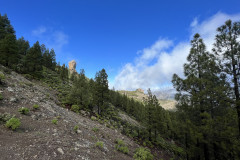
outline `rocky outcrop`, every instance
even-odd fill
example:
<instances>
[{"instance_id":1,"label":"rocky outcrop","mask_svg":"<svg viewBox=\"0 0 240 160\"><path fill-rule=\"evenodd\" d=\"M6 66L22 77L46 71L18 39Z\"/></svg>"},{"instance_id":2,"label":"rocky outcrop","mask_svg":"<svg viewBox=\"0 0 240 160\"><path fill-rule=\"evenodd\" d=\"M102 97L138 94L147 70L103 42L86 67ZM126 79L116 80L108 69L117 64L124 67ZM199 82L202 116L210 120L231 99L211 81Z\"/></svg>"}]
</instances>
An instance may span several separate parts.
<instances>
[{"instance_id":1,"label":"rocky outcrop","mask_svg":"<svg viewBox=\"0 0 240 160\"><path fill-rule=\"evenodd\" d=\"M69 67L69 70L70 74L76 73L76 62L77 61L73 60L68 63Z\"/></svg>"},{"instance_id":2,"label":"rocky outcrop","mask_svg":"<svg viewBox=\"0 0 240 160\"><path fill-rule=\"evenodd\" d=\"M136 89L137 93L138 92L144 93L144 90L140 88Z\"/></svg>"}]
</instances>

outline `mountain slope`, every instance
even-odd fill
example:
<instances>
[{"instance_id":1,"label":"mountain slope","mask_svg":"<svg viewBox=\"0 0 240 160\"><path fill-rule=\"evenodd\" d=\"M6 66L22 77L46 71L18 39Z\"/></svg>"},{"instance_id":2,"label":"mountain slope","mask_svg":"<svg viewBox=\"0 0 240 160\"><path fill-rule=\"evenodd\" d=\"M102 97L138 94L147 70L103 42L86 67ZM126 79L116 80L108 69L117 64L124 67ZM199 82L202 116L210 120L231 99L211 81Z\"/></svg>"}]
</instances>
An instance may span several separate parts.
<instances>
[{"instance_id":1,"label":"mountain slope","mask_svg":"<svg viewBox=\"0 0 240 160\"><path fill-rule=\"evenodd\" d=\"M49 88L39 81L30 81L18 74L12 71L7 71L11 74L7 74L2 71L7 69L1 66L0 67L0 73L4 73L5 77L3 86L0 86L0 91L4 99L0 101L0 116L8 114L20 119L22 125L16 131L12 131L4 126L4 123L0 121L0 149L1 159L9 159L13 160L26 159L72 159L112 159L116 160L121 159L132 159L135 149L139 147L139 145L131 139L126 136L121 134L119 130L107 127L107 125L100 124L96 121L89 119L86 112L82 112L82 116L58 105L57 92ZM122 139L129 148L129 154L124 154L115 150L115 143L116 139ZM26 107L30 109L30 113L26 115L20 114L17 110L22 107ZM165 159L169 159L169 156L165 152L158 150L155 154ZM95 147L98 141L103 142L103 147ZM33 105L38 104L40 108L37 110L33 110ZM52 119L57 119L58 123L56 125L52 123ZM73 130L76 125L80 128L76 132Z\"/></svg>"}]
</instances>

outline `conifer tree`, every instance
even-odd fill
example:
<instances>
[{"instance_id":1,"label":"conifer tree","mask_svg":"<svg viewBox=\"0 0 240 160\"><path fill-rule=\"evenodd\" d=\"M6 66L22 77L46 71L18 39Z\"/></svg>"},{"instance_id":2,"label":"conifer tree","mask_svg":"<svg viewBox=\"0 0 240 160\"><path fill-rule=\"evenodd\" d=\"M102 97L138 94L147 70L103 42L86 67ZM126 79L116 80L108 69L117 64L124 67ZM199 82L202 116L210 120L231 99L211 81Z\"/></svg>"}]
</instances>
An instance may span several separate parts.
<instances>
[{"instance_id":1,"label":"conifer tree","mask_svg":"<svg viewBox=\"0 0 240 160\"><path fill-rule=\"evenodd\" d=\"M15 31L10 22L6 14L2 16L0 13L0 58L1 56L0 63L3 65L7 66L11 68L16 69L16 68L18 61L19 58L17 52L17 45L16 40Z\"/></svg>"},{"instance_id":2,"label":"conifer tree","mask_svg":"<svg viewBox=\"0 0 240 160\"><path fill-rule=\"evenodd\" d=\"M102 70L96 73L95 78L95 83L96 83L95 87L96 93L95 91L96 97L96 103L98 107L98 112L99 116L101 114L104 103L104 102L108 102L109 98L108 81L108 76L105 70L106 69L102 69Z\"/></svg>"},{"instance_id":3,"label":"conifer tree","mask_svg":"<svg viewBox=\"0 0 240 160\"><path fill-rule=\"evenodd\" d=\"M85 71L82 69L81 68L79 75L75 77L72 89L69 96L68 101L72 104L76 104L80 106L82 108L88 108L89 102L90 104L89 93L89 89L87 80L85 76Z\"/></svg>"},{"instance_id":4,"label":"conifer tree","mask_svg":"<svg viewBox=\"0 0 240 160\"><path fill-rule=\"evenodd\" d=\"M194 38L191 42L192 47L189 55L186 60L190 63L184 64L184 72L186 79L182 79L175 74L172 81L174 86L178 92L176 95L176 99L178 103L177 107L180 112L185 112L185 116L190 120L192 128L197 127L198 133L196 139L196 145L199 150L195 154L195 156L199 154L199 156L205 159L209 159L211 157L210 153L210 149L212 142L210 142L212 134L212 120L217 114L216 112L220 109L230 105L226 105L229 100L228 95L228 86L225 80L225 76L221 74L221 71L217 63L216 59L214 55L206 52L205 45L199 34L195 34Z\"/></svg>"},{"instance_id":5,"label":"conifer tree","mask_svg":"<svg viewBox=\"0 0 240 160\"><path fill-rule=\"evenodd\" d=\"M24 63L25 73L29 73L33 75L34 76L39 77L41 76L42 66L42 56L41 47L38 41L28 50L28 51L25 57L24 61L25 61Z\"/></svg>"},{"instance_id":6,"label":"conifer tree","mask_svg":"<svg viewBox=\"0 0 240 160\"><path fill-rule=\"evenodd\" d=\"M18 39L17 42L18 50L18 54L26 56L24 55L26 55L29 48L30 48L29 41L25 40L24 37L22 37Z\"/></svg>"},{"instance_id":7,"label":"conifer tree","mask_svg":"<svg viewBox=\"0 0 240 160\"><path fill-rule=\"evenodd\" d=\"M228 82L231 83L231 84L233 92L232 98L234 99L235 105L238 115L238 120L239 136L240 134L240 102L239 85L240 81L239 77L240 73L240 39L239 41L240 35L240 22L234 22L234 24L231 20L227 20L224 25L220 26L217 30L216 40L215 44L215 48L213 50L217 55L221 56L222 60L222 64L224 68L223 71L231 80Z\"/></svg>"},{"instance_id":8,"label":"conifer tree","mask_svg":"<svg viewBox=\"0 0 240 160\"><path fill-rule=\"evenodd\" d=\"M152 141L152 131L155 127L156 130L156 124L157 122L154 116L156 111L156 109L159 105L158 101L155 95L153 95L150 89L148 89L148 93L147 98L144 98L145 107L146 111L146 122L148 133L148 137L149 141Z\"/></svg>"}]
</instances>

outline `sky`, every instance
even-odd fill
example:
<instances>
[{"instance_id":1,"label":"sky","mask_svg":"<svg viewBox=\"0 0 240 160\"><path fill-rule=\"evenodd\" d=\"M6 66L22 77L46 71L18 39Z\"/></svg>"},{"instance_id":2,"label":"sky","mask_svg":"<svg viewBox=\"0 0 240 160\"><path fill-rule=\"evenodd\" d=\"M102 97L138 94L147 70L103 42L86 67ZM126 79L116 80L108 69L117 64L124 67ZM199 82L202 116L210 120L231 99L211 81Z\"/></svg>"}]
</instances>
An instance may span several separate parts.
<instances>
[{"instance_id":1,"label":"sky","mask_svg":"<svg viewBox=\"0 0 240 160\"><path fill-rule=\"evenodd\" d=\"M47 0L0 0L0 14L7 14L16 32L17 38L24 37L32 45L37 41L46 45L47 48L54 48L58 62L65 64L74 59L77 63L77 71L84 69L87 77L94 78L96 72L103 68L107 71L110 89L113 87L118 90L134 90L138 88L157 90L164 90L167 88L172 88L171 80L174 73L183 76L183 64L186 63L186 58L189 53L190 45L190 41L195 33L199 33L203 38L208 50L210 51L214 42L214 37L216 33L216 28L223 24L226 20L231 19L234 21L240 21L240 0L213 0L209 1L205 0L198 1L188 0L170 0L166 1L154 0Z\"/></svg>"}]
</instances>

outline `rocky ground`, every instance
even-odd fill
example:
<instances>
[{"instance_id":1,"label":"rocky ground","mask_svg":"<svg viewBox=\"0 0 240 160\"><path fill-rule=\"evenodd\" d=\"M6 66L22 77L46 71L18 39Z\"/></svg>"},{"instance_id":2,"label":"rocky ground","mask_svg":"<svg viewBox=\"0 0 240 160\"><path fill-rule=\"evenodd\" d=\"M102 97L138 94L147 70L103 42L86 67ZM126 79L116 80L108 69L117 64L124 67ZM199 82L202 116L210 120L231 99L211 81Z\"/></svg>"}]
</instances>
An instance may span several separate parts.
<instances>
[{"instance_id":1,"label":"rocky ground","mask_svg":"<svg viewBox=\"0 0 240 160\"><path fill-rule=\"evenodd\" d=\"M109 128L80 114L75 113L59 106L56 104L59 104L54 91L36 82L32 82L26 79L22 76L13 72L10 74L5 74L4 85L0 87L0 91L3 96L3 100L0 101L0 114L7 113L13 115L21 120L21 126L15 132L5 127L3 123L0 126L0 159L4 160L9 159L13 160L30 159L44 159L42 160L55 159L71 160L78 159L117 159L132 159L134 150L139 147L135 142L124 135L120 134L118 130ZM123 154L115 149L115 139L123 139L129 148L129 154ZM30 109L30 113L26 115L21 114L17 111L21 107L26 107ZM97 141L103 141L103 148L99 148L95 146ZM32 107L35 103L39 105L39 110L34 111ZM58 124L56 125L52 123L53 118L58 118ZM76 124L79 128L76 133L73 129ZM93 128L98 128L98 131L93 131Z\"/></svg>"},{"instance_id":2,"label":"rocky ground","mask_svg":"<svg viewBox=\"0 0 240 160\"><path fill-rule=\"evenodd\" d=\"M0 160L35 160L33 159L46 160L54 159L61 160L102 160L106 159L113 160L124 160L133 159L135 149L139 147L137 143L128 137L121 134L119 130L111 128L108 128L106 124L101 124L97 121L93 120L85 113L76 113L60 106L56 95L57 92L38 81L30 81L18 74L12 71L4 72L5 68L0 65L0 74L4 74L5 78L4 83L0 87L0 92L3 98L0 102L0 115L9 114L20 119L21 125L15 132L5 126L5 124L0 120ZM115 148L116 142L115 144L116 139L122 139L129 148L129 154L125 154L116 150ZM170 158L165 151L155 150L154 153L156 159L162 158L166 160ZM19 113L18 108L25 107L29 108L30 112L26 115ZM99 141L103 142L103 147L97 147L95 143ZM130 119L128 116L121 112L120 116L126 119ZM33 107L34 104L39 105L39 109L34 111ZM53 119L57 119L58 123L53 125L52 121ZM77 131L73 131L75 126L79 127ZM138 124L138 122L131 120L131 122Z\"/></svg>"}]
</instances>

